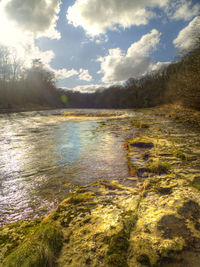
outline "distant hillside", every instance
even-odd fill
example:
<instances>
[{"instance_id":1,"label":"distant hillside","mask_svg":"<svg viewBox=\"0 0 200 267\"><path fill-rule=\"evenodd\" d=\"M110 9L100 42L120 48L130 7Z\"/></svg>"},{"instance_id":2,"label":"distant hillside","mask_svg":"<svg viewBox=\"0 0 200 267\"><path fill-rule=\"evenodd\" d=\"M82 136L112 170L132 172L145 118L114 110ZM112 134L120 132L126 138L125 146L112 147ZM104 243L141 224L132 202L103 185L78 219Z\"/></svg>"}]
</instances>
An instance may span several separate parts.
<instances>
[{"instance_id":1,"label":"distant hillside","mask_svg":"<svg viewBox=\"0 0 200 267\"><path fill-rule=\"evenodd\" d=\"M130 78L124 85L115 85L111 86L107 89L102 90L98 90L94 93L83 93L70 91L64 92L67 96L68 102L66 103L66 107L86 108L138 108L155 106L166 103L177 103L187 107L198 109L200 109L200 46L184 57L178 62L172 63L160 71L154 72L139 79Z\"/></svg>"}]
</instances>

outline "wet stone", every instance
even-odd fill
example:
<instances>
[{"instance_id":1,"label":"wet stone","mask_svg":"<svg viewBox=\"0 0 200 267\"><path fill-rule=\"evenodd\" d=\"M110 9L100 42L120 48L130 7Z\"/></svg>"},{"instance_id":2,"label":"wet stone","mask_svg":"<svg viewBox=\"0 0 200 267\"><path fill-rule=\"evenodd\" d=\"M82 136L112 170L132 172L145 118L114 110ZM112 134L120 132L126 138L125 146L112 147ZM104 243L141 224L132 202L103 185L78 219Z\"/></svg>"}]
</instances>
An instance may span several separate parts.
<instances>
[{"instance_id":1,"label":"wet stone","mask_svg":"<svg viewBox=\"0 0 200 267\"><path fill-rule=\"evenodd\" d=\"M147 143L149 142L137 142L129 144L131 145L131 147L143 148L150 149L154 147L154 144L151 142Z\"/></svg>"},{"instance_id":2,"label":"wet stone","mask_svg":"<svg viewBox=\"0 0 200 267\"><path fill-rule=\"evenodd\" d=\"M150 154L149 153L145 153L143 156L143 160L147 161L149 158Z\"/></svg>"},{"instance_id":3,"label":"wet stone","mask_svg":"<svg viewBox=\"0 0 200 267\"><path fill-rule=\"evenodd\" d=\"M184 203L183 207L181 207L178 211L178 213L187 219L198 220L200 217L200 208L199 204L193 201L189 201Z\"/></svg>"},{"instance_id":4,"label":"wet stone","mask_svg":"<svg viewBox=\"0 0 200 267\"><path fill-rule=\"evenodd\" d=\"M143 265L141 266L145 266L150 267L151 265L149 258L146 254L143 254L137 257L137 261Z\"/></svg>"},{"instance_id":5,"label":"wet stone","mask_svg":"<svg viewBox=\"0 0 200 267\"><path fill-rule=\"evenodd\" d=\"M200 176L196 176L193 181L194 184L199 184L200 186Z\"/></svg>"},{"instance_id":6,"label":"wet stone","mask_svg":"<svg viewBox=\"0 0 200 267\"><path fill-rule=\"evenodd\" d=\"M149 172L150 174L150 169L148 168L139 168L137 171L137 176L140 177L148 177Z\"/></svg>"},{"instance_id":7,"label":"wet stone","mask_svg":"<svg viewBox=\"0 0 200 267\"><path fill-rule=\"evenodd\" d=\"M168 187L160 187L155 190L162 195L167 195L172 193L172 188Z\"/></svg>"},{"instance_id":8,"label":"wet stone","mask_svg":"<svg viewBox=\"0 0 200 267\"><path fill-rule=\"evenodd\" d=\"M195 225L195 229L199 231L200 231L200 223L198 222L196 222Z\"/></svg>"},{"instance_id":9,"label":"wet stone","mask_svg":"<svg viewBox=\"0 0 200 267\"><path fill-rule=\"evenodd\" d=\"M188 237L190 234L190 232L185 223L185 220L179 218L173 215L166 215L161 218L162 219L158 222L157 229L163 232L162 235L164 238L168 238L171 239L175 237Z\"/></svg>"},{"instance_id":10,"label":"wet stone","mask_svg":"<svg viewBox=\"0 0 200 267\"><path fill-rule=\"evenodd\" d=\"M161 267L200 267L200 188L199 163L188 160L183 160L173 154L179 150L182 141L184 147L190 143L188 139L193 138L184 131L182 125L179 130L175 125L163 120L157 121L161 130L151 127L145 130L145 136L141 136L140 132L136 133L136 138L126 142L125 147L128 148L127 161L130 172L130 177L122 176L118 181L106 179L84 186L77 187L59 206L56 211L42 221L61 228L63 235L63 245L59 254L54 255L58 259L54 266L65 267L87 266L100 267L140 267L144 266ZM16 235L20 234L18 230L15 234L11 234L7 227L2 235L3 243L0 248L0 266L5 254L1 256L1 250L7 249L12 238L12 243L14 250L17 245L15 241L21 242ZM168 140L171 133L173 140ZM183 148L183 153L189 152ZM177 140L180 136L183 141ZM131 133L130 138L134 138ZM199 132L197 138L199 139Z\"/></svg>"}]
</instances>

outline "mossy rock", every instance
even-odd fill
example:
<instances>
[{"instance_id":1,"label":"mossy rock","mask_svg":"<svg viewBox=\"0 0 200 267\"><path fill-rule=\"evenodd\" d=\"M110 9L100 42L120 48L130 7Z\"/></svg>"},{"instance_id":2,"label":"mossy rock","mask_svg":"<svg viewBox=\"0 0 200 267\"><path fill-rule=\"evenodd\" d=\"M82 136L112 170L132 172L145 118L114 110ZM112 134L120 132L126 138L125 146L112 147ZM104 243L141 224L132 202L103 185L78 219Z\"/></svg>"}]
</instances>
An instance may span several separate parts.
<instances>
[{"instance_id":1,"label":"mossy rock","mask_svg":"<svg viewBox=\"0 0 200 267\"><path fill-rule=\"evenodd\" d=\"M34 266L41 267L45 266L54 267L55 263L56 257L62 246L62 233L60 229L55 226L48 224L42 224L35 228L34 232L27 236L27 238L11 253L5 258L2 264L2 267L23 267Z\"/></svg>"},{"instance_id":2,"label":"mossy rock","mask_svg":"<svg viewBox=\"0 0 200 267\"><path fill-rule=\"evenodd\" d=\"M106 263L108 267L128 267L127 259L127 255L129 246L129 241L130 233L133 228L135 224L137 219L136 212L134 211L128 211L130 212L123 213L121 214L122 220L122 229L118 232L108 238L108 248L106 256Z\"/></svg>"},{"instance_id":3,"label":"mossy rock","mask_svg":"<svg viewBox=\"0 0 200 267\"><path fill-rule=\"evenodd\" d=\"M147 123L142 121L143 120L136 119L132 119L130 123L131 123L132 126L139 128L147 129L150 128L150 124Z\"/></svg>"},{"instance_id":4,"label":"mossy rock","mask_svg":"<svg viewBox=\"0 0 200 267\"><path fill-rule=\"evenodd\" d=\"M162 175L160 174L165 174L169 173L169 172L171 168L170 164L167 162L162 162L158 160L157 160L153 162L149 165L148 164L149 171L155 174Z\"/></svg>"},{"instance_id":5,"label":"mossy rock","mask_svg":"<svg viewBox=\"0 0 200 267\"><path fill-rule=\"evenodd\" d=\"M0 263L1 263L3 259L9 255L16 247L20 245L27 236L35 231L35 227L36 227L40 224L41 220L39 219L35 219L37 220L32 220L28 221L22 220L9 224L1 228L0 229Z\"/></svg>"}]
</instances>

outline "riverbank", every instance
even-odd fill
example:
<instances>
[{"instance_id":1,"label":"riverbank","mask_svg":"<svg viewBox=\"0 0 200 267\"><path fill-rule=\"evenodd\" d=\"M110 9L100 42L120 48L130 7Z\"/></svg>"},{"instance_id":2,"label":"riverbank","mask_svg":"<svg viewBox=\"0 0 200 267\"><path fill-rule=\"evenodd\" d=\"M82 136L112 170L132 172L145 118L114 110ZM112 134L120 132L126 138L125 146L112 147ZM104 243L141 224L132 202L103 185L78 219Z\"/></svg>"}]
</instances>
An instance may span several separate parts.
<instances>
[{"instance_id":1,"label":"riverbank","mask_svg":"<svg viewBox=\"0 0 200 267\"><path fill-rule=\"evenodd\" d=\"M2 108L1 106L0 110L0 114L6 114L15 113L36 111L41 111L50 110L54 109L52 107L42 106L33 106L31 107L18 107L6 108Z\"/></svg>"},{"instance_id":2,"label":"riverbank","mask_svg":"<svg viewBox=\"0 0 200 267\"><path fill-rule=\"evenodd\" d=\"M116 266L120 267L131 266L164 266L199 267L200 257L200 157L200 143L198 118L200 114L189 110L168 107L140 110L140 115L127 119L119 126L116 119L112 127L120 127L124 134L128 131L128 139L125 145L127 161L130 173L129 177L119 180L104 180L85 186L78 187L59 205L57 209L41 220L21 221L6 226L0 229L0 263L4 266L87 266ZM107 127L105 122L101 127ZM132 136L129 132L132 128Z\"/></svg>"}]
</instances>

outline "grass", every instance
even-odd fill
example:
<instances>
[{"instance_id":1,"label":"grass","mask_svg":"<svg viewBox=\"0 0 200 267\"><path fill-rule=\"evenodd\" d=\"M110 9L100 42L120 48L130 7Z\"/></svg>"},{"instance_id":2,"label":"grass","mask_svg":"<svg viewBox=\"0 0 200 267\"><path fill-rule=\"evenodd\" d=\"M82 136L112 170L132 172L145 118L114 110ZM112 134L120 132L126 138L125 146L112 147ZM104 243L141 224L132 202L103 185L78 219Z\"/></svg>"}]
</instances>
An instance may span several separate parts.
<instances>
[{"instance_id":1,"label":"grass","mask_svg":"<svg viewBox=\"0 0 200 267\"><path fill-rule=\"evenodd\" d=\"M42 267L54 267L55 263L56 257L62 246L62 233L60 229L52 225L48 224L41 224L40 226L36 227L35 231L26 238L9 256L7 256L3 262L2 267L29 267L33 266Z\"/></svg>"}]
</instances>

